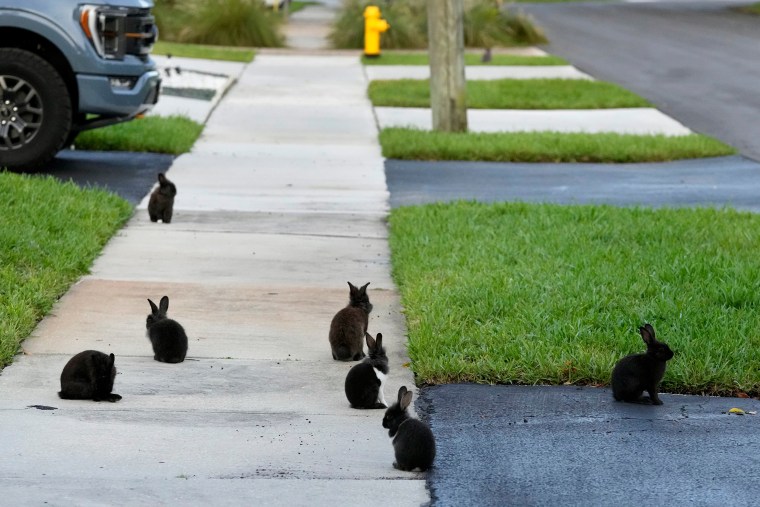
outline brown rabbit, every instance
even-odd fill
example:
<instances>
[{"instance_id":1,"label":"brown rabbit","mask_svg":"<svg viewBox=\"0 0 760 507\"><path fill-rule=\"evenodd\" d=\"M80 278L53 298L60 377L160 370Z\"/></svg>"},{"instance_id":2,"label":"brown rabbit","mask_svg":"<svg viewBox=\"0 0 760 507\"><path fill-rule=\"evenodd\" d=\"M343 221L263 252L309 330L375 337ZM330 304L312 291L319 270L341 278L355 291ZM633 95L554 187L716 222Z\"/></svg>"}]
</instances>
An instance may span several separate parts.
<instances>
[{"instance_id":1,"label":"brown rabbit","mask_svg":"<svg viewBox=\"0 0 760 507\"><path fill-rule=\"evenodd\" d=\"M154 190L151 194L148 205L148 210L151 222L157 222L160 218L163 223L167 224L171 222L173 211L174 198L177 193L176 187L171 181L167 179L163 173L159 173L158 176L159 187Z\"/></svg>"},{"instance_id":2,"label":"brown rabbit","mask_svg":"<svg viewBox=\"0 0 760 507\"><path fill-rule=\"evenodd\" d=\"M333 359L344 361L356 361L365 357L363 350L363 343L368 325L368 317L373 307L366 292L369 282L359 289L349 282L350 298L349 305L336 313L332 320L329 333L329 341L331 346Z\"/></svg>"},{"instance_id":3,"label":"brown rabbit","mask_svg":"<svg viewBox=\"0 0 760 507\"><path fill-rule=\"evenodd\" d=\"M646 398L640 398L645 390L649 393L649 398L654 405L661 405L662 401L658 398L658 388L666 369L666 362L672 358L674 354L667 344L657 341L653 327L648 323L638 329L647 347L647 352L642 354L635 354L627 356L618 361L612 372L612 385L613 395L616 401L639 402L646 400Z\"/></svg>"}]
</instances>

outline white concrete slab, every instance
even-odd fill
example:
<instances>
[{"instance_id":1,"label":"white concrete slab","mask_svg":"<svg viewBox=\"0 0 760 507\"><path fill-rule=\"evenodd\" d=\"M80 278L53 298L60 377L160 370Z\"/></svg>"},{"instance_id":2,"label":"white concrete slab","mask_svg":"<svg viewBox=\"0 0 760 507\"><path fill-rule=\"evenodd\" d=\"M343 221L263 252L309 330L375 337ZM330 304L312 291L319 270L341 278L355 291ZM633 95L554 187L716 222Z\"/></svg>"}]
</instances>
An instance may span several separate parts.
<instances>
[{"instance_id":1,"label":"white concrete slab","mask_svg":"<svg viewBox=\"0 0 760 507\"><path fill-rule=\"evenodd\" d=\"M127 408L128 402L126 398L119 402L90 409L94 402L78 401L55 404L60 409L52 411L9 407L0 410L0 424L5 432L14 435L34 434L35 438L3 439L3 450L9 458L0 462L0 477L55 478L77 481L106 479L133 480L162 478L170 481L184 475L220 479L246 477L317 479L409 479L410 474L392 469L393 449L381 422L382 413L374 409L355 416L311 414L307 412L254 412L239 408L223 411L196 409L184 410L173 408L143 410ZM118 500L106 503L121 504Z\"/></svg>"},{"instance_id":2,"label":"white concrete slab","mask_svg":"<svg viewBox=\"0 0 760 507\"><path fill-rule=\"evenodd\" d=\"M283 55L263 54L256 57L255 67L250 67L241 75L237 85L230 93L225 103L258 104L291 104L295 106L341 106L352 105L360 107L366 107L366 80L357 56L305 56L298 67L291 65L292 57Z\"/></svg>"},{"instance_id":3,"label":"white concrete slab","mask_svg":"<svg viewBox=\"0 0 760 507\"><path fill-rule=\"evenodd\" d=\"M630 108L624 109L574 110L482 110L472 109L468 110L468 127L471 132L509 132L532 131L582 132L592 133L609 132L625 134L661 134L671 136L687 135L692 133L690 129L656 109L648 108ZM417 108L381 108L374 108L381 128L394 127L409 127L430 130L432 126L432 117L429 109Z\"/></svg>"},{"instance_id":4,"label":"white concrete slab","mask_svg":"<svg viewBox=\"0 0 760 507\"><path fill-rule=\"evenodd\" d=\"M364 507L387 507L391 505L424 505L429 499L423 480L398 480L393 482L393 487L384 487L388 479L382 476L369 480L335 479L292 479L283 471L257 471L236 477L212 478L200 477L190 472L171 477L145 478L134 480L126 480L118 478L92 479L82 482L45 476L43 480L31 480L17 477L0 479L3 498L9 505L98 506L115 499L121 506L169 505L237 506L244 505L274 505L330 507L355 506L358 498Z\"/></svg>"},{"instance_id":5,"label":"white concrete slab","mask_svg":"<svg viewBox=\"0 0 760 507\"><path fill-rule=\"evenodd\" d=\"M320 106L297 104L277 104L259 103L252 107L231 100L225 101L214 111L201 137L203 143L270 143L283 142L298 144L363 144L376 146L377 131L374 117L369 106Z\"/></svg>"},{"instance_id":6,"label":"white concrete slab","mask_svg":"<svg viewBox=\"0 0 760 507\"><path fill-rule=\"evenodd\" d=\"M295 143L286 138L267 143L261 142L242 144L238 142L227 142L223 140L216 142L205 141L194 145L191 154L210 154L221 156L258 158L259 162L264 161L269 164L273 164L290 162L302 166L311 166L319 163L322 171L332 171L333 164L353 164L358 169L366 164L375 164L382 159L381 150L377 142L365 144L338 144L325 142L316 144L307 142L302 144ZM181 157L178 161L185 162Z\"/></svg>"},{"instance_id":7,"label":"white concrete slab","mask_svg":"<svg viewBox=\"0 0 760 507\"><path fill-rule=\"evenodd\" d=\"M58 407L62 412L75 410L89 412L89 417L105 412L109 414L152 411L236 413L261 414L303 414L347 417L349 424L363 424L364 420L377 421L376 436L382 436L381 421L385 410L360 410L351 408L344 391L345 377L354 364L334 361L329 357L320 361L288 359L282 361L226 359L187 359L181 364L168 364L154 361L151 356L134 357L122 355L117 356L115 362L118 371L113 390L123 398L117 403L98 403L87 400L61 400L56 393L61 390L58 376L46 374L51 370L60 374L70 355L24 356L13 365L11 379L0 378L0 387L9 394L0 403L0 409L25 410L29 404ZM394 354L390 362L386 399L392 399L406 380L400 354ZM386 454L389 444L379 438L378 454Z\"/></svg>"},{"instance_id":8,"label":"white concrete slab","mask_svg":"<svg viewBox=\"0 0 760 507\"><path fill-rule=\"evenodd\" d=\"M467 66L465 70L466 79L471 80L520 79L544 79L548 78L565 79L592 79L590 76L571 66ZM364 67L368 80L419 79L428 79L430 75L430 66L410 65L369 65Z\"/></svg>"},{"instance_id":9,"label":"white concrete slab","mask_svg":"<svg viewBox=\"0 0 760 507\"><path fill-rule=\"evenodd\" d=\"M307 212L265 212L217 211L210 212L175 208L174 219L171 225L172 230L196 232L226 232L316 236L387 239L386 212L375 210L371 212L364 211L353 213ZM147 211L143 209L137 212L129 224L130 228L143 227L154 229L162 225L150 222Z\"/></svg>"},{"instance_id":10,"label":"white concrete slab","mask_svg":"<svg viewBox=\"0 0 760 507\"><path fill-rule=\"evenodd\" d=\"M343 153L336 151L329 153L317 145L289 146L254 155L227 155L196 152L178 157L167 174L180 189L186 185L203 185L212 193L217 189L243 189L280 188L286 185L299 188L350 189L362 192L386 189L382 161L375 157L368 157L357 150L347 150ZM214 178L209 178L209 168L213 168Z\"/></svg>"},{"instance_id":11,"label":"white concrete slab","mask_svg":"<svg viewBox=\"0 0 760 507\"><path fill-rule=\"evenodd\" d=\"M376 158L325 157L318 146L310 145L304 149L292 148L289 153L302 153L295 158L291 155L276 157L266 155L252 156L195 153L181 156L167 174L177 187L178 192L175 201L175 209L212 211L216 210L254 212L308 211L312 212L353 213L387 209L388 194L385 183L382 163ZM147 209L150 194L146 195L137 208ZM213 166L214 177L209 179L209 170ZM346 150L350 154L357 150Z\"/></svg>"},{"instance_id":12,"label":"white concrete slab","mask_svg":"<svg viewBox=\"0 0 760 507\"><path fill-rule=\"evenodd\" d=\"M369 295L375 307L370 315L369 330L374 333L382 332L389 356L398 364L405 363L406 332L399 317L401 312L396 291L374 289L376 280L362 278L335 280L330 288L311 288L246 285L239 286L138 281L120 282L89 277L84 279L59 300L48 317L41 322L23 346L24 353L34 357L46 354L74 354L82 350L93 349L112 352L119 356L152 357L150 341L145 337L145 320L149 310L147 298L156 301L165 294L170 296L170 315L183 325L189 337L189 358L225 358L280 361L321 361L338 366L332 360L328 339L330 322L335 313L348 303L347 280L359 285L370 281ZM38 385L43 380L35 376L33 383ZM50 378L57 381L57 374Z\"/></svg>"},{"instance_id":13,"label":"white concrete slab","mask_svg":"<svg viewBox=\"0 0 760 507\"><path fill-rule=\"evenodd\" d=\"M222 233L203 233L172 231L169 224L154 228L126 228L111 240L93 266L92 275L98 278L127 281L221 284L235 286L252 284L288 287L308 286L315 287L334 287L337 280L371 279L374 287L391 289L389 252L386 241L366 238L332 238L308 236Z\"/></svg>"},{"instance_id":14,"label":"white concrete slab","mask_svg":"<svg viewBox=\"0 0 760 507\"><path fill-rule=\"evenodd\" d=\"M175 210L206 211L224 211L235 210L247 213L255 212L288 213L363 213L368 209L376 210L382 207L387 208L388 193L384 191L372 192L321 190L298 192L288 189L258 193L253 195L248 191L241 193L232 191L222 194L209 195L204 187L184 188L182 198L175 203ZM144 210L147 206L145 200L139 207Z\"/></svg>"}]
</instances>

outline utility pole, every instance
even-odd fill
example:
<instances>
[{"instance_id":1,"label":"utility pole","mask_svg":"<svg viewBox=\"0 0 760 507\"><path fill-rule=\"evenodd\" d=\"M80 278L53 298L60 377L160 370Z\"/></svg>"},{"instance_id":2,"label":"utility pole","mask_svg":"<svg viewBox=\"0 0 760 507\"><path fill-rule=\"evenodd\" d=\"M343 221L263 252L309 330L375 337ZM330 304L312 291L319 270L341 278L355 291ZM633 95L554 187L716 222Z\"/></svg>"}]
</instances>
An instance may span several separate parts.
<instances>
[{"instance_id":1,"label":"utility pole","mask_svg":"<svg viewBox=\"0 0 760 507\"><path fill-rule=\"evenodd\" d=\"M438 131L457 132L466 132L467 126L466 91L464 56L464 34L463 25L464 9L463 0L428 0L427 7L428 11L430 79L430 88L433 129Z\"/></svg>"}]
</instances>

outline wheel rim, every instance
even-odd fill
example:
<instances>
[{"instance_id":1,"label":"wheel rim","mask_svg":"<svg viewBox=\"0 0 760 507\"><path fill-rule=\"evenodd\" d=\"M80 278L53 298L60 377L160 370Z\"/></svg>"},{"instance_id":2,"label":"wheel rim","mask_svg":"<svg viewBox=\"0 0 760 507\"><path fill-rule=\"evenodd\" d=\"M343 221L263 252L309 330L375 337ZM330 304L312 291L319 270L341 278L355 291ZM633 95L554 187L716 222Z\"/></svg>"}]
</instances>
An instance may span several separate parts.
<instances>
[{"instance_id":1,"label":"wheel rim","mask_svg":"<svg viewBox=\"0 0 760 507\"><path fill-rule=\"evenodd\" d=\"M43 108L41 96L31 84L19 77L7 75L0 75L0 150L12 150L21 148L33 141L40 129L43 118Z\"/></svg>"}]
</instances>

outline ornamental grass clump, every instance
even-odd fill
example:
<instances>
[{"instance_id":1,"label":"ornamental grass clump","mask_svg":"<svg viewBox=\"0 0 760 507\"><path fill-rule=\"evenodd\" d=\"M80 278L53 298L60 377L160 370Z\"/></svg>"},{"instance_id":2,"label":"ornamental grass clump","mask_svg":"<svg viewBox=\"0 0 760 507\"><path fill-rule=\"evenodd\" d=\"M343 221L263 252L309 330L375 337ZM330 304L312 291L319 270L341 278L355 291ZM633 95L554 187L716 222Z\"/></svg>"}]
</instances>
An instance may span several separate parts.
<instances>
[{"instance_id":1,"label":"ornamental grass clump","mask_svg":"<svg viewBox=\"0 0 760 507\"><path fill-rule=\"evenodd\" d=\"M280 47L284 46L284 39L280 32L283 17L267 8L262 0L158 0L153 10L163 40L178 42L229 46Z\"/></svg>"},{"instance_id":2,"label":"ornamental grass clump","mask_svg":"<svg viewBox=\"0 0 760 507\"><path fill-rule=\"evenodd\" d=\"M380 7L383 19L387 20L391 28L381 36L381 47L385 49L421 49L427 47L427 2L423 0L345 0L333 24L329 39L335 48L344 49L359 49L363 47L364 25L363 12L367 5L376 5ZM464 29L464 40L466 47L485 47L522 45L542 43L547 41L541 29L537 27L529 16L504 8L502 0L470 0L465 2Z\"/></svg>"}]
</instances>

